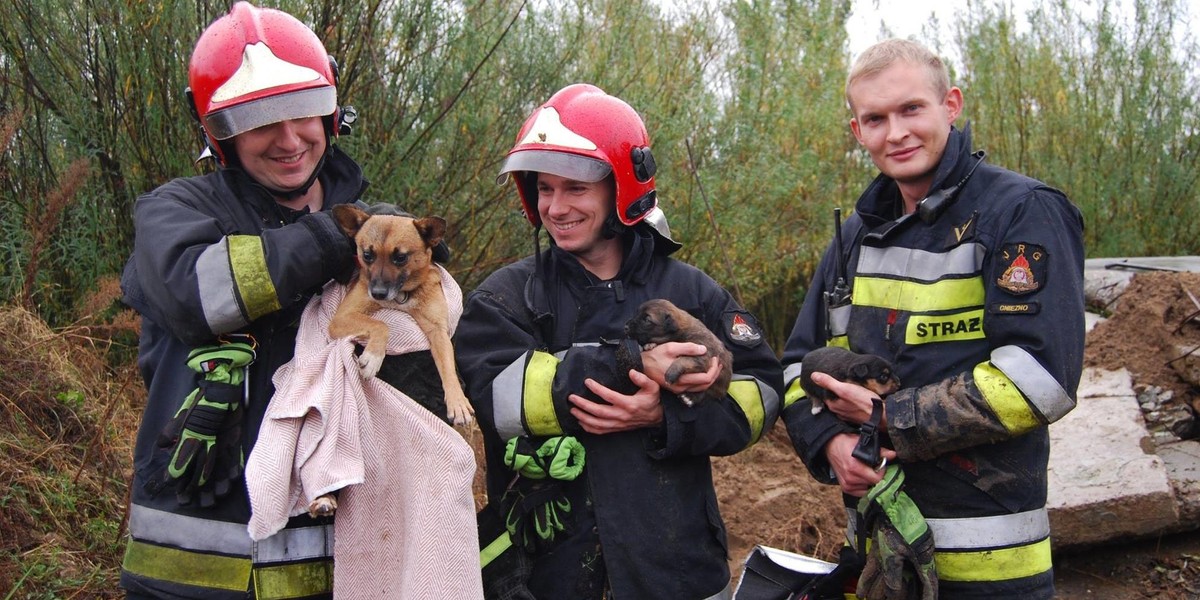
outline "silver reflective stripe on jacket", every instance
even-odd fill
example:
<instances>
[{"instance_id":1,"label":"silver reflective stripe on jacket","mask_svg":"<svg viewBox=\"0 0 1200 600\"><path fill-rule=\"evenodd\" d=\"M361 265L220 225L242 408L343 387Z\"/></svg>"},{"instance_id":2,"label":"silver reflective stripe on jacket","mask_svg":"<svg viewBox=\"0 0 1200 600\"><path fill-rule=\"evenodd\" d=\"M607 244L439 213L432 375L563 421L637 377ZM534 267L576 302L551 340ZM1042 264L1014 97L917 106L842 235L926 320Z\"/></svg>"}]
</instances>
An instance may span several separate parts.
<instances>
[{"instance_id":1,"label":"silver reflective stripe on jacket","mask_svg":"<svg viewBox=\"0 0 1200 600\"><path fill-rule=\"evenodd\" d=\"M1020 347L1009 345L997 348L991 352L990 362L1014 383L1024 396L1026 396L1041 415L1049 423L1055 422L1072 410L1076 403L1054 377L1031 355Z\"/></svg>"},{"instance_id":2,"label":"silver reflective stripe on jacket","mask_svg":"<svg viewBox=\"0 0 1200 600\"><path fill-rule=\"evenodd\" d=\"M284 529L266 539L256 543L250 538L245 524L209 520L171 513L134 504L130 510L129 529L131 536L135 539L194 551L246 556L257 564L283 562L333 556L334 542L332 524L328 525Z\"/></svg>"},{"instance_id":3,"label":"silver reflective stripe on jacket","mask_svg":"<svg viewBox=\"0 0 1200 600\"><path fill-rule=\"evenodd\" d=\"M196 263L196 272L202 308L210 330L215 332L228 331L239 328L247 324L236 297L236 287L230 265L228 237L220 242L211 245L202 252Z\"/></svg>"},{"instance_id":4,"label":"silver reflective stripe on jacket","mask_svg":"<svg viewBox=\"0 0 1200 600\"><path fill-rule=\"evenodd\" d=\"M867 246L861 248L857 275L890 275L913 279L925 282L938 281L952 275L976 275L981 267L986 250L982 244L975 243L961 245L947 252L937 253L918 249L898 247L879 248Z\"/></svg>"},{"instance_id":5,"label":"silver reflective stripe on jacket","mask_svg":"<svg viewBox=\"0 0 1200 600\"><path fill-rule=\"evenodd\" d=\"M1050 527L1047 510L1043 508L1014 514L969 518L926 518L938 550L963 550L1000 548L1025 545L1045 539L1050 535Z\"/></svg>"}]
</instances>

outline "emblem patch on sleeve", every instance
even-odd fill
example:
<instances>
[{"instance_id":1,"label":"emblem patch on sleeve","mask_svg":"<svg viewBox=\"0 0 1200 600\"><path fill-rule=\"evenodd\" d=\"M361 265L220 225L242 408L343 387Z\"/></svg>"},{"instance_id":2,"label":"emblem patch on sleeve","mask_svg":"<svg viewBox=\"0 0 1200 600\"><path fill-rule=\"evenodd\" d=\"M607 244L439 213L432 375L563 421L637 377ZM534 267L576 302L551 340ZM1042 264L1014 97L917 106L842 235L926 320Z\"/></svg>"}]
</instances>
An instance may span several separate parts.
<instances>
[{"instance_id":1,"label":"emblem patch on sleeve","mask_svg":"<svg viewBox=\"0 0 1200 600\"><path fill-rule=\"evenodd\" d=\"M1047 254L1043 247L1026 243L1013 243L1002 247L999 254L996 268L997 274L996 285L1014 295L1021 295L1035 292L1045 284L1048 268L1046 260Z\"/></svg>"},{"instance_id":2,"label":"emblem patch on sleeve","mask_svg":"<svg viewBox=\"0 0 1200 600\"><path fill-rule=\"evenodd\" d=\"M727 311L724 316L726 334L731 341L745 347L756 347L762 340L762 332L754 317L748 313L739 311Z\"/></svg>"}]
</instances>

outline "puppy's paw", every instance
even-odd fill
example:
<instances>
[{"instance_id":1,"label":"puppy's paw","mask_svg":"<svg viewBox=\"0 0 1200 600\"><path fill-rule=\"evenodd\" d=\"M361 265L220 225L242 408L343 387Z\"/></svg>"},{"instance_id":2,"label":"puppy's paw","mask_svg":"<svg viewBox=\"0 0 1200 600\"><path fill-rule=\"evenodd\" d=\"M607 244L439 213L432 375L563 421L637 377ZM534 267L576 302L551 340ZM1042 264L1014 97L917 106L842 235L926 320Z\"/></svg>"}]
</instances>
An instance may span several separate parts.
<instances>
[{"instance_id":1,"label":"puppy's paw","mask_svg":"<svg viewBox=\"0 0 1200 600\"><path fill-rule=\"evenodd\" d=\"M313 500L308 507L308 512L310 516L314 518L327 516L331 516L336 512L337 506L336 500L332 494L325 494Z\"/></svg>"},{"instance_id":2,"label":"puppy's paw","mask_svg":"<svg viewBox=\"0 0 1200 600\"><path fill-rule=\"evenodd\" d=\"M375 376L380 370L384 358L384 354L375 354L365 350L358 358L358 362L360 369L360 373L363 379L368 379Z\"/></svg>"},{"instance_id":3,"label":"puppy's paw","mask_svg":"<svg viewBox=\"0 0 1200 600\"><path fill-rule=\"evenodd\" d=\"M824 407L824 401L816 397L812 397L811 414L816 415L823 411Z\"/></svg>"}]
</instances>

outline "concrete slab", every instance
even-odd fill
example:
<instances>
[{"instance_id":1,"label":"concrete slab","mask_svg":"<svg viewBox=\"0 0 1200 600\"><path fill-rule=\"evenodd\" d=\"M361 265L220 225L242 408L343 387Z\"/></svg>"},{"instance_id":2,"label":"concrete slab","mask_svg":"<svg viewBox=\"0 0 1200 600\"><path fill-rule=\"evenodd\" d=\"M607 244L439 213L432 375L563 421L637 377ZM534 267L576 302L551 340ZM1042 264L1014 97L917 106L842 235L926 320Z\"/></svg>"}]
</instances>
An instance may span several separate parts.
<instances>
[{"instance_id":1,"label":"concrete slab","mask_svg":"<svg viewBox=\"0 0 1200 600\"><path fill-rule=\"evenodd\" d=\"M1168 477L1173 487L1180 515L1180 530L1189 530L1200 528L1200 440L1185 440L1160 446L1157 451L1165 465Z\"/></svg>"},{"instance_id":2,"label":"concrete slab","mask_svg":"<svg viewBox=\"0 0 1200 600\"><path fill-rule=\"evenodd\" d=\"M1077 546L1146 536L1180 527L1179 513L1163 460L1156 455L1134 394L1128 372L1086 369L1080 384L1078 407L1050 427L1049 493L1047 502L1055 547Z\"/></svg>"}]
</instances>

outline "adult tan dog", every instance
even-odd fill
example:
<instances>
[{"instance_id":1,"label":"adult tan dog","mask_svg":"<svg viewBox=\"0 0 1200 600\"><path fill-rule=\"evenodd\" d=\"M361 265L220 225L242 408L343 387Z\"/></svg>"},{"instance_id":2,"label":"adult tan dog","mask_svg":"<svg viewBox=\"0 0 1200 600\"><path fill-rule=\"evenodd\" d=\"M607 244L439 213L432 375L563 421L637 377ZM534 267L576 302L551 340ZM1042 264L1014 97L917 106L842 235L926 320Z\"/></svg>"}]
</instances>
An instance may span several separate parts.
<instances>
[{"instance_id":1,"label":"adult tan dog","mask_svg":"<svg viewBox=\"0 0 1200 600\"><path fill-rule=\"evenodd\" d=\"M823 410L825 402L834 396L831 392L813 382L810 377L816 372L825 373L840 381L852 382L867 388L876 393L881 398L900 389L900 382L891 364L884 359L875 355L856 353L841 347L827 346L812 350L803 357L800 384L812 401L811 413L816 414Z\"/></svg>"},{"instance_id":2,"label":"adult tan dog","mask_svg":"<svg viewBox=\"0 0 1200 600\"><path fill-rule=\"evenodd\" d=\"M638 342L645 351L659 344L669 342L691 342L704 345L707 351L704 355L679 357L673 362L664 375L667 381L674 384L682 374L708 371L714 356L719 360L720 370L717 380L706 390L699 394L679 394L680 399L688 406L693 406L697 401L721 399L726 395L732 376L732 355L721 341L698 319L664 298L644 302L639 308L637 314L625 324L625 334Z\"/></svg>"},{"instance_id":3,"label":"adult tan dog","mask_svg":"<svg viewBox=\"0 0 1200 600\"><path fill-rule=\"evenodd\" d=\"M365 211L353 205L340 205L333 208L334 218L345 233L355 241L357 248L357 269L329 325L330 337L336 339L350 337L364 344L364 350L357 360L363 379L375 376L381 368L386 351L389 332L386 324L370 315L383 308L397 309L409 314L427 338L443 386L448 418L455 426L471 423L474 412L462 389L457 371L449 332L448 309L441 284L441 276L434 265L431 250L441 242L446 230L446 220L436 216L414 218L389 204L375 204ZM331 494L315 498L308 510L313 516L333 514L337 505Z\"/></svg>"}]
</instances>

